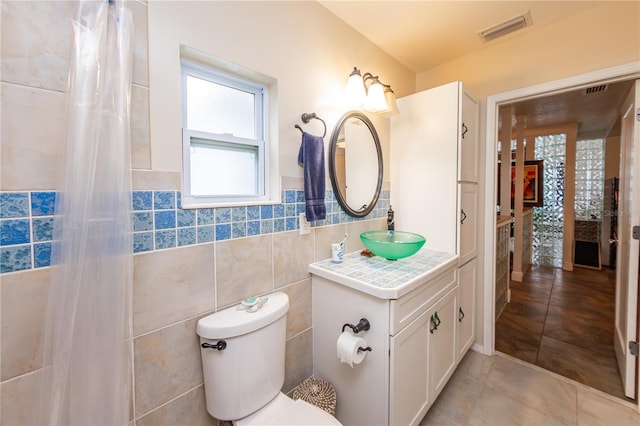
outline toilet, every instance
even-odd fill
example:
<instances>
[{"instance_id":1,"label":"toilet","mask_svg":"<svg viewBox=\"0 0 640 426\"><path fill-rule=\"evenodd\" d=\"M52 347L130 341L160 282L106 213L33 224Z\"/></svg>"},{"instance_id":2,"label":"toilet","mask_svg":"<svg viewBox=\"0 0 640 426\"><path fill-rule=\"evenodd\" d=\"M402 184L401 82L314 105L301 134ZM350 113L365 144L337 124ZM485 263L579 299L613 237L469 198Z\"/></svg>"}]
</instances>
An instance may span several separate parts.
<instances>
[{"instance_id":1,"label":"toilet","mask_svg":"<svg viewBox=\"0 0 640 426\"><path fill-rule=\"evenodd\" d=\"M281 393L285 375L286 314L290 303L286 293L278 292L261 298L252 298L240 304L212 314L199 320L197 326L197 333L200 337L206 404L208 413L218 420L231 421L235 425L341 425L332 415L317 407L299 399L294 400Z\"/></svg>"}]
</instances>

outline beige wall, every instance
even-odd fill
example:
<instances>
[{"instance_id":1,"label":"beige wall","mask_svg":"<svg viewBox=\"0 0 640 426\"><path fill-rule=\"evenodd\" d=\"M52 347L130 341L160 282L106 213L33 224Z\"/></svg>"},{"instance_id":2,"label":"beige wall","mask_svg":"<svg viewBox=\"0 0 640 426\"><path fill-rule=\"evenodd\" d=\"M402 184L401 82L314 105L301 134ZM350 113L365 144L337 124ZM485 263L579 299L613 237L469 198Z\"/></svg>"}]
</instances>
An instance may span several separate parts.
<instances>
[{"instance_id":1,"label":"beige wall","mask_svg":"<svg viewBox=\"0 0 640 426\"><path fill-rule=\"evenodd\" d=\"M334 124L345 111L342 98L347 77L353 66L377 73L401 95L413 92L416 76L314 2L160 2L132 1L136 30L132 116L133 190L180 190L181 160L178 42L278 79L278 141L283 189L302 189L301 170L296 161L301 135L294 127L303 112L316 112L328 124L327 144ZM134 386L130 419L138 425L181 424L216 424L206 412L196 324L199 317L253 295L282 290L289 295L291 305L287 320L286 376L283 391L288 392L312 373L311 287L307 264L330 257L329 244L350 235L347 245L352 251L362 247L357 236L365 230L385 227L385 218L314 228L309 236L292 231L134 254ZM74 2L2 2L2 126L1 191L55 190L59 158L64 146L64 107L71 39L70 19L76 10ZM2 274L0 289L1 317L1 425L25 424L41 363L42 322L46 304L48 267ZM388 156L389 119L373 118Z\"/></svg>"}]
</instances>

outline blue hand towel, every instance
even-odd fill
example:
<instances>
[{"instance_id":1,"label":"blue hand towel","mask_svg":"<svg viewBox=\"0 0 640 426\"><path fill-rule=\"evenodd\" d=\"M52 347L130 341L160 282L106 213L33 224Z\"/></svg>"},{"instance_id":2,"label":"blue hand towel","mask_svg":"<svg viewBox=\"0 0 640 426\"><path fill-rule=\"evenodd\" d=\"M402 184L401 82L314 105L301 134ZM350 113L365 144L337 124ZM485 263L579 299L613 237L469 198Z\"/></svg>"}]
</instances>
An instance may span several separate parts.
<instances>
[{"instance_id":1,"label":"blue hand towel","mask_svg":"<svg viewBox=\"0 0 640 426\"><path fill-rule=\"evenodd\" d=\"M303 165L304 190L305 194L305 211L307 220L312 221L323 220L326 216L326 208L324 200L325 194L325 176L324 153L324 142L322 137L303 132L301 144L298 157L298 163Z\"/></svg>"}]
</instances>

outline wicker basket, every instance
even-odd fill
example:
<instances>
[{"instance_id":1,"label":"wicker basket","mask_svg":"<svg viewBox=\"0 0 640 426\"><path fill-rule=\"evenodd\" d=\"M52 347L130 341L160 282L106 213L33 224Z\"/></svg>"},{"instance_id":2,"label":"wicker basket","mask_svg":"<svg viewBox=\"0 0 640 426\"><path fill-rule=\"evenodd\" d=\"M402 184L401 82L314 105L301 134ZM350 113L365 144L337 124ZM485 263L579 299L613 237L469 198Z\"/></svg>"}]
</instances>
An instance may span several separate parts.
<instances>
[{"instance_id":1,"label":"wicker basket","mask_svg":"<svg viewBox=\"0 0 640 426\"><path fill-rule=\"evenodd\" d=\"M335 416L336 403L336 393L334 387L326 381L318 378L310 377L302 382L293 392L293 399L301 399L324 410L334 416Z\"/></svg>"}]
</instances>

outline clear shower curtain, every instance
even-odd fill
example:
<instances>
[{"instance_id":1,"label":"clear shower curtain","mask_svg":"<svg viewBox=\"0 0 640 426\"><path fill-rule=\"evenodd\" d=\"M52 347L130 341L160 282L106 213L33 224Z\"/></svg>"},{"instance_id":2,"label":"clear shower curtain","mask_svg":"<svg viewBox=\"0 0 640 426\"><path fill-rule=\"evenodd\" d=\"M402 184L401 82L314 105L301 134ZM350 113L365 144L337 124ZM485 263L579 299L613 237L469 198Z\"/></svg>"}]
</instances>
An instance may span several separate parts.
<instances>
[{"instance_id":1,"label":"clear shower curtain","mask_svg":"<svg viewBox=\"0 0 640 426\"><path fill-rule=\"evenodd\" d=\"M131 44L133 24L130 12L123 2L83 1L78 2L77 18L73 20L74 43L70 66L67 106L67 142L56 201L56 217L44 341L42 381L34 406L33 424L64 425L126 425L129 421L132 381L132 326L131 322L132 252L130 219L131 203L131 174L129 126L132 50Z\"/></svg>"}]
</instances>

